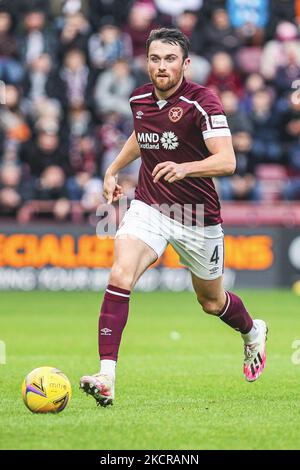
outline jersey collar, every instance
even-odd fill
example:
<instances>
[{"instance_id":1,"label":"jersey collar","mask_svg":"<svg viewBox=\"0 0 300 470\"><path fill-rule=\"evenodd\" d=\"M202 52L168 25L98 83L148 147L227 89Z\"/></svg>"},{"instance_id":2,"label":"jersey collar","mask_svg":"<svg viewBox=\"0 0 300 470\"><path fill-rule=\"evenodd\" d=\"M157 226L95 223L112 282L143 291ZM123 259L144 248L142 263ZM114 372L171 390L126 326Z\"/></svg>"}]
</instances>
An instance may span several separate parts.
<instances>
[{"instance_id":1,"label":"jersey collar","mask_svg":"<svg viewBox=\"0 0 300 470\"><path fill-rule=\"evenodd\" d=\"M177 90L165 100L158 99L158 98L155 93L155 91L153 88L152 96L159 108L161 109L168 103L173 104L177 101L179 96L181 96L184 90L187 85L187 82L184 76L181 84Z\"/></svg>"}]
</instances>

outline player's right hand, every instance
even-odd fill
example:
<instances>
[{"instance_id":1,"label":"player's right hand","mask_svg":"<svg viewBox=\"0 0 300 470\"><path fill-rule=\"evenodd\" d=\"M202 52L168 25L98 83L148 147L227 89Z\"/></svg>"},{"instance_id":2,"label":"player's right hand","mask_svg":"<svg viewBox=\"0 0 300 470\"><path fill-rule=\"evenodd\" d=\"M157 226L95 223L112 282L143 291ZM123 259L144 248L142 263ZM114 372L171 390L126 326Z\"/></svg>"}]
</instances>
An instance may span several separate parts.
<instances>
[{"instance_id":1,"label":"player's right hand","mask_svg":"<svg viewBox=\"0 0 300 470\"><path fill-rule=\"evenodd\" d=\"M123 191L121 186L117 184L117 176L114 176L109 173L106 173L104 180L103 187L103 195L105 199L106 199L108 204L115 202L124 196Z\"/></svg>"}]
</instances>

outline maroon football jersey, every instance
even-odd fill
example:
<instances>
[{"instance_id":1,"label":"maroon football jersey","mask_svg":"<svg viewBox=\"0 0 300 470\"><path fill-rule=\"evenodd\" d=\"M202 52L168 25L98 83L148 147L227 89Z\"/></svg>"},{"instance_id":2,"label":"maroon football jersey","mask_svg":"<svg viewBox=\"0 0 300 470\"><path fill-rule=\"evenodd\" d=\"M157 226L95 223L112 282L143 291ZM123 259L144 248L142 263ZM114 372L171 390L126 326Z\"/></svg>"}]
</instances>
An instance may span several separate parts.
<instances>
[{"instance_id":1,"label":"maroon football jersey","mask_svg":"<svg viewBox=\"0 0 300 470\"><path fill-rule=\"evenodd\" d=\"M140 147L142 160L137 188L135 194L135 198L149 205L175 204L188 205L192 208L192 224L196 223L196 204L204 204L204 225L214 225L221 222L219 199L211 178L188 177L173 183L166 182L162 176L158 183L153 183L152 171L157 164L166 161L180 163L206 159L210 154L205 144L205 140L211 137L224 136L231 136L224 111L219 99L214 92L207 88L183 79L182 85L166 100L160 100L156 97L153 84L149 83L135 90L131 95L130 100L134 121L135 134Z\"/></svg>"}]
</instances>

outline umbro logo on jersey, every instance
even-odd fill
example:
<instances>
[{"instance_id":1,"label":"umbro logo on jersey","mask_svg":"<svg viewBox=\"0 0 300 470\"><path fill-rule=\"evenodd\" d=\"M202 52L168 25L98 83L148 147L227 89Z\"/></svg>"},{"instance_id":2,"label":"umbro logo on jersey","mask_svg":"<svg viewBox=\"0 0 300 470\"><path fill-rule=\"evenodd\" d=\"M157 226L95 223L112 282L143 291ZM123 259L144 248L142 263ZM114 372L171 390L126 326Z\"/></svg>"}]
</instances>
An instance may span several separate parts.
<instances>
[{"instance_id":1,"label":"umbro logo on jersey","mask_svg":"<svg viewBox=\"0 0 300 470\"><path fill-rule=\"evenodd\" d=\"M101 331L101 335L106 336L111 336L112 330L111 330L108 328L104 328L99 331Z\"/></svg>"},{"instance_id":2,"label":"umbro logo on jersey","mask_svg":"<svg viewBox=\"0 0 300 470\"><path fill-rule=\"evenodd\" d=\"M137 133L137 138L140 148L150 150L148 149L154 150L158 150L162 147L166 150L175 150L179 145L178 138L173 131L166 131L161 134L155 133Z\"/></svg>"},{"instance_id":3,"label":"umbro logo on jersey","mask_svg":"<svg viewBox=\"0 0 300 470\"><path fill-rule=\"evenodd\" d=\"M144 113L141 111L137 111L136 116L137 119L142 119L142 117Z\"/></svg>"}]
</instances>

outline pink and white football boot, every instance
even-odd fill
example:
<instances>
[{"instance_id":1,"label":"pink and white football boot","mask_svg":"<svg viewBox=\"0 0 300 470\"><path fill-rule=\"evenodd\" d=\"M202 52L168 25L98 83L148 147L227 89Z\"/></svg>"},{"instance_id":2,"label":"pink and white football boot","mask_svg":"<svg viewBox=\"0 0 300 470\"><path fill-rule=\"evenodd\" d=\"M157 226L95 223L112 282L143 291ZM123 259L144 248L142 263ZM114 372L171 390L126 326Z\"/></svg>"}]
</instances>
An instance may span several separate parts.
<instances>
[{"instance_id":1,"label":"pink and white football boot","mask_svg":"<svg viewBox=\"0 0 300 470\"><path fill-rule=\"evenodd\" d=\"M262 320L253 320L254 323L258 330L257 339L253 343L245 344L244 349L245 358L244 359L244 373L245 379L249 382L253 382L257 380L260 376L265 368L266 360L266 344L268 329L266 323Z\"/></svg>"},{"instance_id":2,"label":"pink and white football boot","mask_svg":"<svg viewBox=\"0 0 300 470\"><path fill-rule=\"evenodd\" d=\"M80 382L80 389L93 397L96 401L98 406L106 407L113 404L114 396L114 379L108 375L98 374L100 373L90 376L85 376L81 377Z\"/></svg>"}]
</instances>

